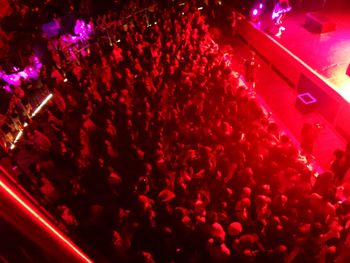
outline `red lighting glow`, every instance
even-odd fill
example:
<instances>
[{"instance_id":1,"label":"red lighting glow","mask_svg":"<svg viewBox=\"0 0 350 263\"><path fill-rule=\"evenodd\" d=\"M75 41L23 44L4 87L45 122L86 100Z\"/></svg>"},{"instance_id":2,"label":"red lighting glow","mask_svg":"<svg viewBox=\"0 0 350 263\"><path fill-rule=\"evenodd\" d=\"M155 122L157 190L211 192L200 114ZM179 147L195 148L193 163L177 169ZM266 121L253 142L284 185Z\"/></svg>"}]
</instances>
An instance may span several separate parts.
<instances>
[{"instance_id":1,"label":"red lighting glow","mask_svg":"<svg viewBox=\"0 0 350 263\"><path fill-rule=\"evenodd\" d=\"M52 233L60 240L64 243L67 248L68 249L74 251L74 253L78 255L82 260L82 262L86 262L91 263L94 262L86 256L82 251L70 241L61 234L54 226L35 211L35 207L34 209L31 204L24 200L18 195L16 194L15 189L14 189L10 186L0 179L0 187L13 199L22 207L33 217L46 229ZM8 176L11 176L3 169L0 165L0 170L5 174Z\"/></svg>"}]
</instances>

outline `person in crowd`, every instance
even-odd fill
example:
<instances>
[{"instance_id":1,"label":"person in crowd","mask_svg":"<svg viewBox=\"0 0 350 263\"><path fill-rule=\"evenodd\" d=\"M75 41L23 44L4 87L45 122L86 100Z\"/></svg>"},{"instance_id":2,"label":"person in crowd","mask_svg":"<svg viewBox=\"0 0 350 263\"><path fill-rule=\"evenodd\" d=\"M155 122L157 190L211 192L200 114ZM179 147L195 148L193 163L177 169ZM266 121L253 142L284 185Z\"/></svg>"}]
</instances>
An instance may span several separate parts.
<instances>
[{"instance_id":1,"label":"person in crowd","mask_svg":"<svg viewBox=\"0 0 350 263\"><path fill-rule=\"evenodd\" d=\"M239 84L231 67L224 62L216 44L211 39L205 17L191 1L182 6L169 2L167 8L152 6L151 19L142 13L135 14L125 25L118 22L119 17L113 13L102 15L91 24L116 22L113 31L118 38L106 38L102 31L90 45L90 52L72 62L59 50L50 47L54 63L41 78L44 83L48 82L54 96L43 114L38 115L18 146L17 153L30 152L35 158L32 182L55 208L68 228L110 261L129 262L333 262L349 244L349 204L347 198L337 198L337 187L344 171L350 167L350 143L342 153L337 152L331 170L321 174L315 181L313 172L300 161L298 149L270 118L250 90ZM304 142L303 149L312 153L313 146ZM246 78L255 80L250 71ZM133 10L137 4L128 5Z\"/></svg>"}]
</instances>

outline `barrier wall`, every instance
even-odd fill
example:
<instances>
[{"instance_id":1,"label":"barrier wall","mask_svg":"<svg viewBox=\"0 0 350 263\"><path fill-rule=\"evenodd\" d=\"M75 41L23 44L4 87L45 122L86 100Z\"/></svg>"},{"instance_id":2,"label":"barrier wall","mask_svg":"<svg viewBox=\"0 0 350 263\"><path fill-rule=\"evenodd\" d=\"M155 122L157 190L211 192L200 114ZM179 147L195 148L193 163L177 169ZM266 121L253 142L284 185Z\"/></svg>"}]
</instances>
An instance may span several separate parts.
<instances>
[{"instance_id":1,"label":"barrier wall","mask_svg":"<svg viewBox=\"0 0 350 263\"><path fill-rule=\"evenodd\" d=\"M236 30L239 36L274 70L294 89L297 95L304 92L308 92L318 100L319 106L317 110L345 139L350 140L350 104L343 98L332 88L332 84L328 82L325 78L316 72L272 37L244 18L241 18L236 26Z\"/></svg>"}]
</instances>

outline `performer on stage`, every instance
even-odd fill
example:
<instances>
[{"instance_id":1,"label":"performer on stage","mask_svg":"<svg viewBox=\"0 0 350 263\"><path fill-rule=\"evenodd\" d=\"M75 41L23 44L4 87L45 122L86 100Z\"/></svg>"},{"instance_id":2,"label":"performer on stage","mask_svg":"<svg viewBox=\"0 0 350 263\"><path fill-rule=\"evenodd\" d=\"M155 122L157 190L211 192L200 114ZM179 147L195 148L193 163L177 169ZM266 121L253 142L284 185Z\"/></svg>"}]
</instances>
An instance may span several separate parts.
<instances>
[{"instance_id":1,"label":"performer on stage","mask_svg":"<svg viewBox=\"0 0 350 263\"><path fill-rule=\"evenodd\" d=\"M274 22L275 27L279 30L275 36L280 37L285 29L283 26L283 23L286 13L290 11L291 10L291 6L289 4L289 0L276 0L276 1L272 15L272 19Z\"/></svg>"}]
</instances>

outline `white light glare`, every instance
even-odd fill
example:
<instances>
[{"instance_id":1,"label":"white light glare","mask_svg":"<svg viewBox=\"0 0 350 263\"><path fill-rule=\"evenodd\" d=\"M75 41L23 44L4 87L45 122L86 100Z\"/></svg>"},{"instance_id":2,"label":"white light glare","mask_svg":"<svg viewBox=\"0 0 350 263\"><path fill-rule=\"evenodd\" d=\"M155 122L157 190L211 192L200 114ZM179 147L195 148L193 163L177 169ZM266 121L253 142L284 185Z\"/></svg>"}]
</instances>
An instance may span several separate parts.
<instances>
[{"instance_id":1,"label":"white light glare","mask_svg":"<svg viewBox=\"0 0 350 263\"><path fill-rule=\"evenodd\" d=\"M31 117L34 117L42 108L52 97L54 95L50 94L45 98L45 99L33 113Z\"/></svg>"},{"instance_id":2,"label":"white light glare","mask_svg":"<svg viewBox=\"0 0 350 263\"><path fill-rule=\"evenodd\" d=\"M14 144L20 139L23 134L23 131L19 131L19 132L16 137L14 141Z\"/></svg>"}]
</instances>

